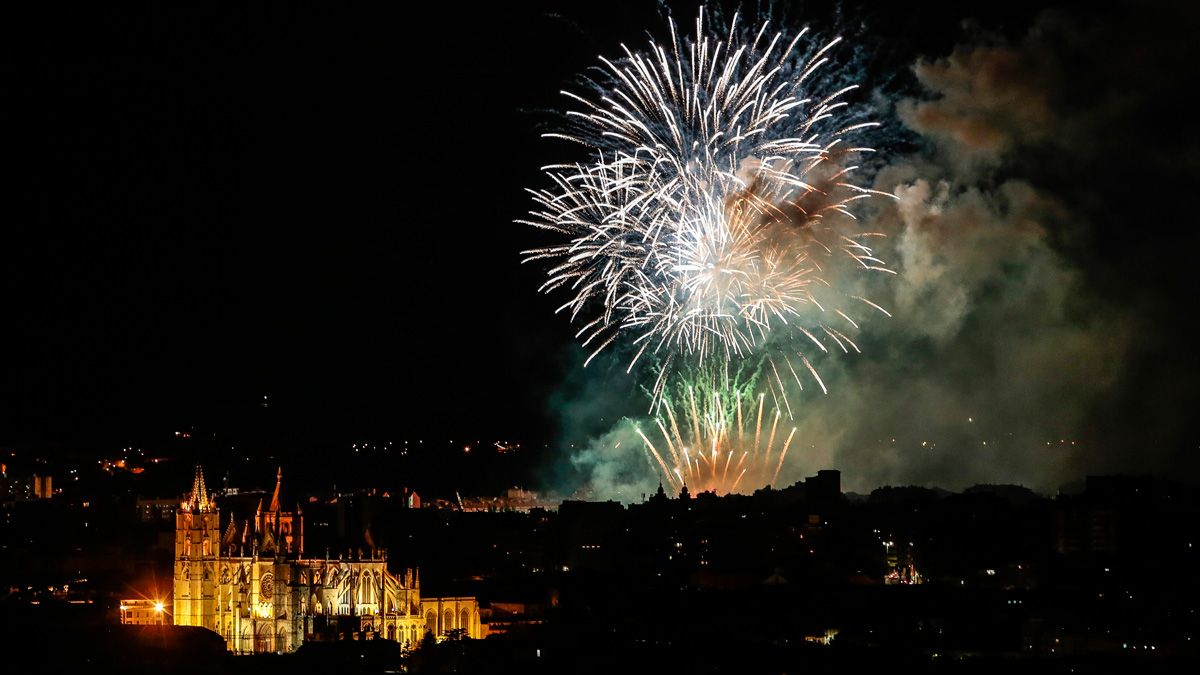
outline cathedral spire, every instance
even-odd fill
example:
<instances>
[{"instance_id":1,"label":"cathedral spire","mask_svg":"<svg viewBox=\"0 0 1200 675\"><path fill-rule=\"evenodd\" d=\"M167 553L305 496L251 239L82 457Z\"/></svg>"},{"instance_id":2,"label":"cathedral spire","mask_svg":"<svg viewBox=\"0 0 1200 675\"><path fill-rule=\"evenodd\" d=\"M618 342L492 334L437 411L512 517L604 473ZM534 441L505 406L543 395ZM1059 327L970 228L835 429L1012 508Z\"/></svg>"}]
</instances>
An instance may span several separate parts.
<instances>
[{"instance_id":1,"label":"cathedral spire","mask_svg":"<svg viewBox=\"0 0 1200 675\"><path fill-rule=\"evenodd\" d=\"M280 500L279 502L282 474L282 469L280 466L277 471L277 481L270 507L269 512L276 513L280 511Z\"/></svg>"},{"instance_id":2,"label":"cathedral spire","mask_svg":"<svg viewBox=\"0 0 1200 675\"><path fill-rule=\"evenodd\" d=\"M237 531L236 520L231 514L231 517L229 523L222 538L222 547L228 550L235 543Z\"/></svg>"},{"instance_id":3,"label":"cathedral spire","mask_svg":"<svg viewBox=\"0 0 1200 675\"><path fill-rule=\"evenodd\" d=\"M194 478L192 490L186 503L187 510L198 512L208 512L213 510L213 505L207 492L201 465L197 462Z\"/></svg>"}]
</instances>

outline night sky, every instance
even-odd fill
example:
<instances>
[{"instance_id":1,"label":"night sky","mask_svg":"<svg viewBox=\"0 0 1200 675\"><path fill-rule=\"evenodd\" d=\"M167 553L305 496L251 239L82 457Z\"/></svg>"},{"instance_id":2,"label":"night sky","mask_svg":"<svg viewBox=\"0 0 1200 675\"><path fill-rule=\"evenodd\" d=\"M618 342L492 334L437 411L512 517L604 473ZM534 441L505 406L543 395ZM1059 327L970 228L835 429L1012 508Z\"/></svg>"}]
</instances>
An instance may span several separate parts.
<instances>
[{"instance_id":1,"label":"night sky","mask_svg":"<svg viewBox=\"0 0 1200 675\"><path fill-rule=\"evenodd\" d=\"M562 401L588 394L578 372L583 356L553 298L536 294L543 270L520 264L520 250L545 240L513 222L529 208L523 188L542 185L538 168L578 151L540 138L572 77L663 23L657 3L502 3L479 9L443 2L416 13L400 5L368 10L276 2L252 7L193 5L5 10L0 48L3 216L0 220L0 445L97 448L156 443L182 428L207 429L235 438L267 425L274 450L302 458L330 444L418 437L512 438L536 445L569 441ZM1005 155L1004 168L1079 215L1046 239L1079 281L1079 312L1102 305L1129 339L1107 353L1123 366L1078 407L1074 429L1091 430L1099 455L1069 460L1071 471L1140 470L1196 479L1195 266L1194 186L1200 164L1197 133L1183 89L1195 85L1194 13L1130 4L1112 8L1076 7L1065 11L1079 42L1060 41L1059 73L1070 74L1048 100L1053 124L1099 118L1060 146L1020 130L1020 150ZM892 98L922 96L911 67L919 58L942 59L963 43L1021 44L1044 8L1028 3L970 2L881 9L815 2L789 9L795 18L844 25L863 36L869 88ZM917 152L925 141L901 130L883 145L888 158ZM621 395L634 389L600 364L597 378ZM1110 50L1114 71L1095 71L1101 45ZM1113 88L1085 91L1080 84L1111 77ZM1039 468L1023 465L999 478L1033 476ZM694 4L671 4L676 15L691 20ZM949 339L923 348L954 351L963 343ZM957 475L930 464L929 481ZM989 190L1003 180L992 172L978 182Z\"/></svg>"}]
</instances>

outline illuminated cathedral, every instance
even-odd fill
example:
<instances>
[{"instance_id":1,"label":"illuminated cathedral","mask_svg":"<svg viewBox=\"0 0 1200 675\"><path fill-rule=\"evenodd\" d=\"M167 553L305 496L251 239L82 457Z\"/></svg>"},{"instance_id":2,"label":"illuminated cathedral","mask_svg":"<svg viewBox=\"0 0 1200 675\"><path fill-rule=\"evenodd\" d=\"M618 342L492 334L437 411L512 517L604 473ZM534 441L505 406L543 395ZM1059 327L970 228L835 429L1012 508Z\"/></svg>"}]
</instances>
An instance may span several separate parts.
<instances>
[{"instance_id":1,"label":"illuminated cathedral","mask_svg":"<svg viewBox=\"0 0 1200 675\"><path fill-rule=\"evenodd\" d=\"M304 526L302 510L284 511L280 504L281 470L269 505L264 508L261 499L254 515L241 521L231 515L224 525L214 497L207 492L202 470L197 466L192 490L176 514L173 617L175 625L207 627L222 636L231 652L240 653L295 651L304 641L336 639L390 639L412 648L429 632L440 637L456 630L471 638L481 637L478 606L475 598L421 598L418 571L410 568L395 576L387 570L386 552L373 550L352 560L304 557Z\"/></svg>"}]
</instances>

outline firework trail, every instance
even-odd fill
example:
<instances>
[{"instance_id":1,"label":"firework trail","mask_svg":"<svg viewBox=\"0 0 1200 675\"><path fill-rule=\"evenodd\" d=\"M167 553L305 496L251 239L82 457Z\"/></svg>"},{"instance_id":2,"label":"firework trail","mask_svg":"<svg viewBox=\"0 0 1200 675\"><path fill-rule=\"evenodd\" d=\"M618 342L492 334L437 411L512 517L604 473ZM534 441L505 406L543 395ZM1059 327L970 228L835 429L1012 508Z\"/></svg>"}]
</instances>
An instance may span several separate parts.
<instances>
[{"instance_id":1,"label":"firework trail","mask_svg":"<svg viewBox=\"0 0 1200 675\"><path fill-rule=\"evenodd\" d=\"M710 491L720 494L751 491L766 486L774 486L797 430L785 422L783 413L777 408L767 405L765 394L754 395L754 384L719 387L707 382L680 385L677 398L665 401L649 435L638 429L646 451L665 483L677 492L685 485L696 491Z\"/></svg>"},{"instance_id":2,"label":"firework trail","mask_svg":"<svg viewBox=\"0 0 1200 675\"><path fill-rule=\"evenodd\" d=\"M848 334L859 327L854 315L884 309L867 299L841 291L847 275L833 271L843 261L860 270L892 273L869 245L880 233L857 230L849 205L877 193L851 182L857 157L872 150L853 141L876 124L851 113L844 98L855 85L818 93L818 77L839 37L818 48L803 40L807 29L792 37L739 25L737 15L720 34L708 30L702 8L692 38L682 36L671 21L669 45L650 42L646 50L603 61L603 74L585 95L564 92L578 108L567 113L567 128L547 135L574 141L591 148L591 162L543 167L552 187L530 191L536 206L524 223L564 236L567 242L525 252L525 261L544 260L550 265L543 292L566 291L570 297L559 308L581 325L577 335L594 356L623 335L635 347L630 369L648 352L656 357L659 375L652 390L652 410L665 393L669 375L677 363L731 362L753 356L778 331L803 340L810 350L859 350ZM774 350L768 359L772 396L787 408L785 379L802 385L802 374L826 389L803 349Z\"/></svg>"}]
</instances>

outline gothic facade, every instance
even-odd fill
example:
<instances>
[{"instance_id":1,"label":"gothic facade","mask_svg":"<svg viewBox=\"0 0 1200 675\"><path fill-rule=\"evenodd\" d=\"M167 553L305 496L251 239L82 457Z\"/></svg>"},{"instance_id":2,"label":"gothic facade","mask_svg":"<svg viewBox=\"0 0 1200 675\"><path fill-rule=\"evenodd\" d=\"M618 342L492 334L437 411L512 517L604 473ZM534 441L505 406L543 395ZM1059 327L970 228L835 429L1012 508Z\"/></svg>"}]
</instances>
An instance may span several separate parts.
<instances>
[{"instance_id":1,"label":"gothic facade","mask_svg":"<svg viewBox=\"0 0 1200 675\"><path fill-rule=\"evenodd\" d=\"M175 625L200 626L220 634L234 653L295 651L304 641L358 637L390 639L414 647L428 630L438 637L457 629L474 638L482 637L478 607L474 598L421 598L419 573L413 568L396 575L388 571L386 553L372 551L353 560L303 557L304 528L302 510L284 511L279 504L281 471L270 504L264 508L261 501L254 515L240 522L231 515L225 527L213 496L207 493L201 467L197 468L192 490L176 514L173 615Z\"/></svg>"}]
</instances>

